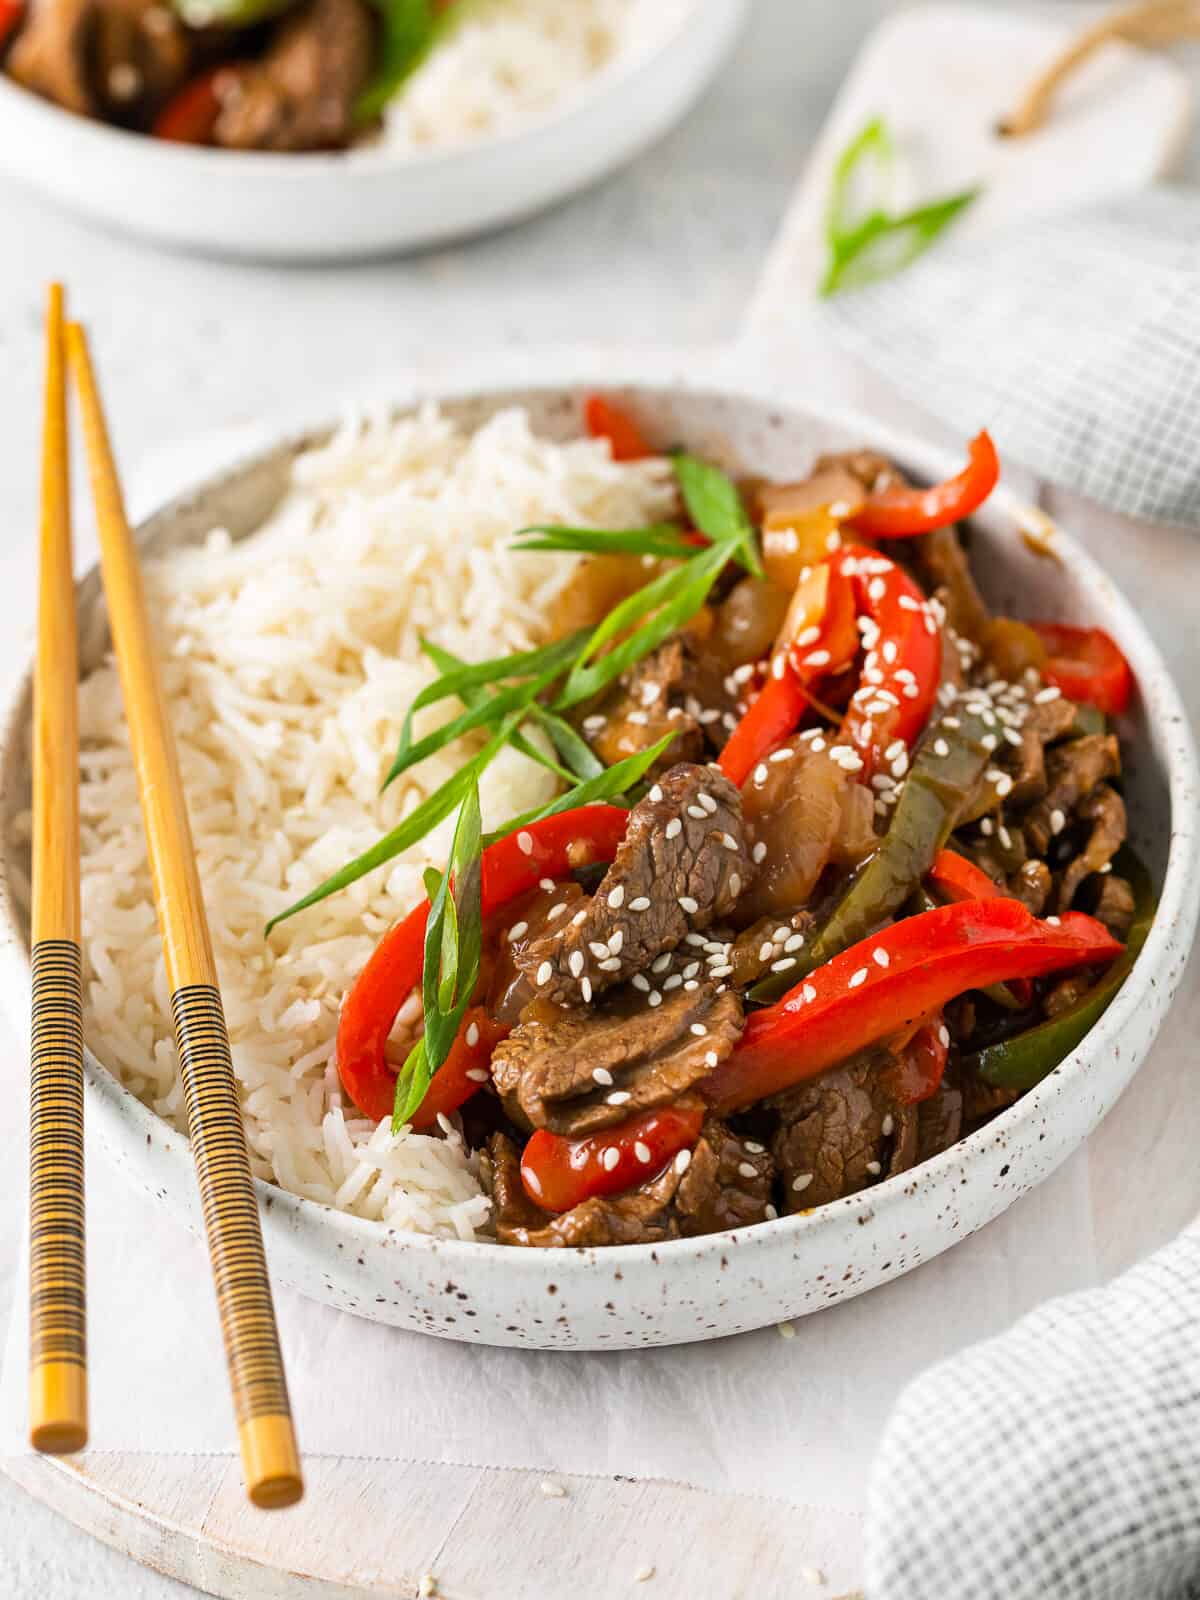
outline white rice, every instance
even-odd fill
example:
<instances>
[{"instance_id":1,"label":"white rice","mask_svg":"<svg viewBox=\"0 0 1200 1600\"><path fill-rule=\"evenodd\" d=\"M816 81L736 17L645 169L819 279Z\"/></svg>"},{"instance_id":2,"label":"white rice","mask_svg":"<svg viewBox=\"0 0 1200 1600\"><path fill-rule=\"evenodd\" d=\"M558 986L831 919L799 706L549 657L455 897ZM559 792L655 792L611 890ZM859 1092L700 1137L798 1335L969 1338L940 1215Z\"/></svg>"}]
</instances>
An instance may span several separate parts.
<instances>
[{"instance_id":1,"label":"white rice","mask_svg":"<svg viewBox=\"0 0 1200 1600\"><path fill-rule=\"evenodd\" d=\"M695 0L455 0L462 14L387 109L382 144L395 151L415 153L513 132L547 116L618 59L644 51L668 36Z\"/></svg>"},{"instance_id":2,"label":"white rice","mask_svg":"<svg viewBox=\"0 0 1200 1600\"><path fill-rule=\"evenodd\" d=\"M255 1171L297 1194L397 1226L468 1238L487 1226L488 1202L479 1188L476 1160L457 1137L436 1138L372 1126L343 1101L332 1056L340 1002L383 931L419 900L423 867L443 864L452 818L418 848L263 937L264 922L369 845L454 771L464 756L461 744L424 763L379 796L406 707L433 674L417 650L422 633L473 660L538 643L576 560L571 556L516 554L506 548L512 530L535 520L620 527L663 515L674 500L663 463L614 465L604 444L582 439L559 445L534 436L526 413L507 410L468 436L432 407L406 420L349 423L328 446L298 459L290 493L259 532L235 546L219 529L200 547L146 567L146 584L161 636L170 716L176 733ZM182 1127L183 1103L136 791L116 673L110 661L89 676L81 693L83 886L87 1040L99 1057L159 1114ZM480 790L486 827L550 797L553 781L542 767L508 751L490 767ZM452 704L427 711L418 732L460 708Z\"/></svg>"}]
</instances>

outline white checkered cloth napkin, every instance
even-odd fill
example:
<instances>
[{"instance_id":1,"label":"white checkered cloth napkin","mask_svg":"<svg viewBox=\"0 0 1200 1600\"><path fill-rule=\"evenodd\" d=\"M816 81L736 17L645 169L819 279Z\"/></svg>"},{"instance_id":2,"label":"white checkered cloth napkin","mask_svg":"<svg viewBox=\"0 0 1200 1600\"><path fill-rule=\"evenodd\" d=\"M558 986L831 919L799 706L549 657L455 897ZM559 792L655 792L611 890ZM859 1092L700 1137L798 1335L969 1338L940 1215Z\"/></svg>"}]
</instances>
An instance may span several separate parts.
<instances>
[{"instance_id":1,"label":"white checkered cloth napkin","mask_svg":"<svg viewBox=\"0 0 1200 1600\"><path fill-rule=\"evenodd\" d=\"M909 1384L892 1416L873 1467L869 1498L866 1570L868 1600L1189 1600L1200 1600L1200 1226L1198 1222L1161 1252L1104 1288L1053 1301L1025 1317L1013 1329L933 1368Z\"/></svg>"},{"instance_id":2,"label":"white checkered cloth napkin","mask_svg":"<svg viewBox=\"0 0 1200 1600\"><path fill-rule=\"evenodd\" d=\"M923 407L962 432L988 426L1001 451L1045 478L1123 513L1159 522L1200 525L1200 193L1160 188L1094 210L959 240L947 233L907 272L868 288L842 294L827 303L831 332L900 390L917 395Z\"/></svg>"}]
</instances>

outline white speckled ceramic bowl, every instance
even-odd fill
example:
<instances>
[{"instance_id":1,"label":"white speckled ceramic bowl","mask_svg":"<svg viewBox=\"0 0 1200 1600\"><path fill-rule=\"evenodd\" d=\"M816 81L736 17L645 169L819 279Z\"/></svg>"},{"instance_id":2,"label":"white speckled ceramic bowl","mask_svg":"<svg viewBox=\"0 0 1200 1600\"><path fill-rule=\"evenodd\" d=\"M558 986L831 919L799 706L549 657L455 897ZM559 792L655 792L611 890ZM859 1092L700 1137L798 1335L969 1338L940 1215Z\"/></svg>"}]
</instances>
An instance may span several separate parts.
<instances>
[{"instance_id":1,"label":"white speckled ceramic bowl","mask_svg":"<svg viewBox=\"0 0 1200 1600\"><path fill-rule=\"evenodd\" d=\"M109 227L147 236L173 248L252 259L334 261L420 248L512 223L576 192L633 158L685 115L731 52L749 0L673 0L648 44L616 59L549 115L492 138L411 155L379 145L326 154L236 152L168 143L71 114L35 96L0 73L0 172Z\"/></svg>"},{"instance_id":2,"label":"white speckled ceramic bowl","mask_svg":"<svg viewBox=\"0 0 1200 1600\"><path fill-rule=\"evenodd\" d=\"M1019 535L1016 500L1001 486L975 522L978 571L992 603L1006 612L1099 624L1116 638L1132 663L1140 693L1122 728L1132 835L1162 888L1155 927L1124 989L1082 1046L1037 1089L972 1137L913 1171L805 1215L700 1239L608 1250L526 1251L405 1235L262 1186L268 1252L275 1275L313 1297L369 1318L462 1340L548 1348L619 1348L706 1339L805 1314L898 1276L982 1226L1050 1173L1092 1130L1129 1082L1151 1045L1181 974L1196 918L1200 779L1185 713L1164 664L1143 625L1104 574L1065 533L1057 535L1057 560L1033 553ZM914 439L898 437L863 417L820 418L776 397L750 370L740 382L727 358L709 384L696 355L540 359L536 382L529 382L529 358L491 365L487 380L436 391L450 412L470 424L514 400L530 408L539 427L561 437L579 431L581 394L598 387L618 392L655 438L679 440L740 470L794 476L822 449L878 447L922 477L940 479L959 464ZM188 1142L124 1090L101 1061L88 1053L89 1111L120 1164L159 1202L199 1223ZM146 547L159 552L196 539L216 523L244 535L281 495L298 442L293 439L166 507L140 530ZM0 988L14 1020L29 1026L28 926L10 891L12 854L0 852ZM3 711L0 757L4 817L28 803L29 677L24 678ZM95 664L107 640L98 573L81 582L83 666Z\"/></svg>"}]
</instances>

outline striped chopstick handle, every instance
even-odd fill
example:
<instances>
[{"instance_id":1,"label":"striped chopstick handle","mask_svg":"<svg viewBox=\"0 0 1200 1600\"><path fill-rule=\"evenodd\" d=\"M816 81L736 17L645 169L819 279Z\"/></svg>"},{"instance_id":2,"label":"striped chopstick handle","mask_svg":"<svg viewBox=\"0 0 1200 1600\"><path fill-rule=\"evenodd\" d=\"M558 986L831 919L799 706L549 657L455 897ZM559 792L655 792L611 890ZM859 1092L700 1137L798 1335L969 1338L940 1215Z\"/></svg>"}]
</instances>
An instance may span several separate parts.
<instances>
[{"instance_id":1,"label":"striped chopstick handle","mask_svg":"<svg viewBox=\"0 0 1200 1600\"><path fill-rule=\"evenodd\" d=\"M251 1498L260 1506L285 1506L300 1497L301 1478L244 1127L220 994L213 984L189 984L173 991L172 1006L189 1127L237 1422Z\"/></svg>"},{"instance_id":2,"label":"striped chopstick handle","mask_svg":"<svg viewBox=\"0 0 1200 1600\"><path fill-rule=\"evenodd\" d=\"M30 1343L31 1435L36 1448L51 1451L77 1450L87 1441L87 1409L83 1112L81 951L74 940L48 938L35 943L32 953L33 982L30 1135Z\"/></svg>"}]
</instances>

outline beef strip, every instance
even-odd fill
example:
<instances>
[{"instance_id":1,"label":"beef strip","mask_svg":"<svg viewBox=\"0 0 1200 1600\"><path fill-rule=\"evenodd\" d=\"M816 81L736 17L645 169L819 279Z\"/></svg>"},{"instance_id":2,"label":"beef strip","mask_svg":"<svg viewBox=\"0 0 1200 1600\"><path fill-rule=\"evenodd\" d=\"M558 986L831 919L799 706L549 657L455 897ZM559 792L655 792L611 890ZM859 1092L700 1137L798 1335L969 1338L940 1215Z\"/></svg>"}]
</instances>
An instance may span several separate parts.
<instances>
[{"instance_id":1,"label":"beef strip","mask_svg":"<svg viewBox=\"0 0 1200 1600\"><path fill-rule=\"evenodd\" d=\"M1010 1088L995 1087L985 1082L973 1073L964 1073L961 1084L963 1100L963 1123L968 1132L1014 1103L1019 1097L1020 1091Z\"/></svg>"},{"instance_id":2,"label":"beef strip","mask_svg":"<svg viewBox=\"0 0 1200 1600\"><path fill-rule=\"evenodd\" d=\"M585 898L583 889L574 881L566 881L538 891L507 911L495 942L486 978L489 1011L496 1021L510 1025L517 1023L523 1011L536 996L531 977L521 964L521 958L530 944L541 938L561 921L565 922L579 909Z\"/></svg>"},{"instance_id":3,"label":"beef strip","mask_svg":"<svg viewBox=\"0 0 1200 1600\"><path fill-rule=\"evenodd\" d=\"M649 769L652 777L677 762L695 762L703 759L707 741L699 718L704 712L697 702L697 715L688 714L679 702L684 690L688 660L682 636L676 635L627 670L598 708L583 719L582 730L598 756L607 767L649 748L670 732L676 736L656 768ZM719 720L720 710L713 710L710 720Z\"/></svg>"},{"instance_id":4,"label":"beef strip","mask_svg":"<svg viewBox=\"0 0 1200 1600\"><path fill-rule=\"evenodd\" d=\"M1086 877L1107 865L1124 841L1127 831L1126 809L1121 797L1109 784L1103 784L1081 800L1076 809L1076 816L1092 825L1088 840L1080 852L1064 870L1059 881L1056 909L1060 912L1070 909L1078 889Z\"/></svg>"},{"instance_id":5,"label":"beef strip","mask_svg":"<svg viewBox=\"0 0 1200 1600\"><path fill-rule=\"evenodd\" d=\"M187 31L172 8L160 0L34 0L27 17L8 54L5 69L19 84L69 110L133 126L142 126L187 79L192 54Z\"/></svg>"},{"instance_id":6,"label":"beef strip","mask_svg":"<svg viewBox=\"0 0 1200 1600\"><path fill-rule=\"evenodd\" d=\"M1066 736L1075 719L1075 704L1061 696L1050 702L1030 704L1025 720L1020 729L1021 737L1013 788L1008 798L1014 807L1028 806L1041 799L1046 794L1045 748Z\"/></svg>"},{"instance_id":7,"label":"beef strip","mask_svg":"<svg viewBox=\"0 0 1200 1600\"><path fill-rule=\"evenodd\" d=\"M1126 939L1135 914L1135 896L1131 885L1126 879L1114 873L1104 876L1097 906L1093 914L1110 932L1114 937L1122 941Z\"/></svg>"},{"instance_id":8,"label":"beef strip","mask_svg":"<svg viewBox=\"0 0 1200 1600\"><path fill-rule=\"evenodd\" d=\"M501 1133L490 1139L484 1159L485 1180L491 1183L498 1241L505 1244L546 1248L583 1247L656 1242L749 1225L767 1218L774 1168L766 1149L754 1142L739 1140L722 1122L706 1121L695 1149L683 1159L683 1153L641 1187L613 1197L589 1199L562 1215L548 1213L530 1203L520 1182L518 1154L514 1143Z\"/></svg>"},{"instance_id":9,"label":"beef strip","mask_svg":"<svg viewBox=\"0 0 1200 1600\"><path fill-rule=\"evenodd\" d=\"M1092 986L1095 977L1089 972L1071 973L1056 982L1047 992L1043 1001L1043 1009L1047 1018L1052 1019L1073 1008Z\"/></svg>"},{"instance_id":10,"label":"beef strip","mask_svg":"<svg viewBox=\"0 0 1200 1600\"><path fill-rule=\"evenodd\" d=\"M947 622L952 629L975 646L981 645L991 619L989 611L976 585L956 527L949 525L919 537L911 542L919 570L927 589L937 591L946 611Z\"/></svg>"},{"instance_id":11,"label":"beef strip","mask_svg":"<svg viewBox=\"0 0 1200 1600\"><path fill-rule=\"evenodd\" d=\"M779 1111L781 1123L771 1147L784 1182L785 1207L791 1212L809 1209L858 1191L875 1182L911 1167L916 1157L918 1126L916 1108L897 1106L879 1077L880 1053L870 1051L776 1097L769 1103Z\"/></svg>"},{"instance_id":12,"label":"beef strip","mask_svg":"<svg viewBox=\"0 0 1200 1600\"><path fill-rule=\"evenodd\" d=\"M233 86L224 96L214 135L217 145L234 149L282 151L334 150L348 144L355 130L354 106L370 75L374 50L374 21L365 0L309 0L283 21L262 60L235 70Z\"/></svg>"},{"instance_id":13,"label":"beef strip","mask_svg":"<svg viewBox=\"0 0 1200 1600\"><path fill-rule=\"evenodd\" d=\"M754 875L738 791L719 771L683 763L672 768L633 809L622 845L592 899L562 927L529 945L518 961L533 976L538 995L566 1006L600 993L645 970L657 956L678 946L690 931L702 931L730 913Z\"/></svg>"},{"instance_id":14,"label":"beef strip","mask_svg":"<svg viewBox=\"0 0 1200 1600\"><path fill-rule=\"evenodd\" d=\"M1022 821L1033 854L1044 858L1052 841L1062 829L1064 819L1072 815L1080 801L1105 780L1120 775L1120 751L1115 735L1087 735L1057 746L1046 757L1047 792Z\"/></svg>"},{"instance_id":15,"label":"beef strip","mask_svg":"<svg viewBox=\"0 0 1200 1600\"><path fill-rule=\"evenodd\" d=\"M1053 888L1053 881L1049 869L1043 861L1031 859L1024 862L1017 872L1011 876L1008 882L1008 892L1015 898L1021 901L1034 916L1041 916L1048 902Z\"/></svg>"},{"instance_id":16,"label":"beef strip","mask_svg":"<svg viewBox=\"0 0 1200 1600\"><path fill-rule=\"evenodd\" d=\"M652 1008L647 995L630 986L596 1007L567 1010L546 1001L535 1002L513 1033L495 1048L491 1066L493 1081L514 1124L578 1137L626 1121L632 1115L673 1102L705 1077L730 1053L743 1031L742 1003L732 989L718 994L716 983L706 980L690 991L679 986Z\"/></svg>"},{"instance_id":17,"label":"beef strip","mask_svg":"<svg viewBox=\"0 0 1200 1600\"><path fill-rule=\"evenodd\" d=\"M931 1158L958 1142L962 1132L963 1114L963 1095L961 1089L947 1077L943 1081L936 1093L917 1106L918 1122L916 1164Z\"/></svg>"}]
</instances>

